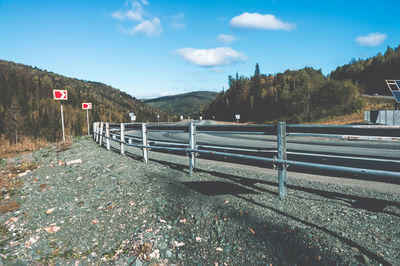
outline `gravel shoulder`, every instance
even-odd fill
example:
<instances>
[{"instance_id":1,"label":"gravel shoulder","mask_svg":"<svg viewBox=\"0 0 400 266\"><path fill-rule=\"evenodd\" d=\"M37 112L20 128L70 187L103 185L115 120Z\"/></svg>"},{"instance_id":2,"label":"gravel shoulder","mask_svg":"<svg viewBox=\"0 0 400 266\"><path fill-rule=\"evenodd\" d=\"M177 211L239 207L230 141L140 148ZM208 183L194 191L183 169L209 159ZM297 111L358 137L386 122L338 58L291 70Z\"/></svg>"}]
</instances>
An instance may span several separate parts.
<instances>
[{"instance_id":1,"label":"gravel shoulder","mask_svg":"<svg viewBox=\"0 0 400 266\"><path fill-rule=\"evenodd\" d=\"M100 264L133 265L216 265L266 265L308 265L341 264L400 265L400 196L396 186L382 184L383 188L377 188L374 184L352 181L346 185L341 183L339 179L329 182L320 177L304 174L290 173L288 180L288 197L279 201L276 172L202 160L198 160L198 167L191 177L188 173L188 158L172 155L150 152L148 165L141 161L141 150L127 147L128 156L120 156L117 150L107 151L90 139L76 139L70 149L59 152L54 148L44 149L29 155L10 159L17 163L24 157L39 162L42 166L20 178L25 183L13 197L21 204L19 210L0 215L0 264L19 264L54 263L59 265ZM64 163L78 159L82 161L68 166Z\"/></svg>"}]
</instances>

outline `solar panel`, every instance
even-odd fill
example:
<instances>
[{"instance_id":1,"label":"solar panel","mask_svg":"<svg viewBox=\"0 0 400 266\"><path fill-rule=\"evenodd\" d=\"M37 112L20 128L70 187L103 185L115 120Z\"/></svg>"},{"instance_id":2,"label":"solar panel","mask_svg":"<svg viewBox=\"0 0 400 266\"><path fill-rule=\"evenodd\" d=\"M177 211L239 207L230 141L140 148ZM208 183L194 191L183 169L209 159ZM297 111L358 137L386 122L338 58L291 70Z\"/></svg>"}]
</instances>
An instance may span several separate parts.
<instances>
[{"instance_id":1,"label":"solar panel","mask_svg":"<svg viewBox=\"0 0 400 266\"><path fill-rule=\"evenodd\" d=\"M397 103L400 103L400 91L392 91L392 93Z\"/></svg>"},{"instance_id":2,"label":"solar panel","mask_svg":"<svg viewBox=\"0 0 400 266\"><path fill-rule=\"evenodd\" d=\"M399 89L396 84L388 84L389 87L391 91L399 91Z\"/></svg>"},{"instance_id":3,"label":"solar panel","mask_svg":"<svg viewBox=\"0 0 400 266\"><path fill-rule=\"evenodd\" d=\"M395 83L396 81L397 86L399 89L400 91L400 80L396 80Z\"/></svg>"}]
</instances>

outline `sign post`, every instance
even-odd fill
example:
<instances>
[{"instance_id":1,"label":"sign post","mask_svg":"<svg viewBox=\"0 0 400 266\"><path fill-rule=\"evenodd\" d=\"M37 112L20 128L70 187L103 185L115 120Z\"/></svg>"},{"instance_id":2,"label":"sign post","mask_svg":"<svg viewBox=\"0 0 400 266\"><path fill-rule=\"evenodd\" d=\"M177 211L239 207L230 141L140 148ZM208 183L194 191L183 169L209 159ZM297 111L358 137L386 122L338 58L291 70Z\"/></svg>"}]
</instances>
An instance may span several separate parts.
<instances>
[{"instance_id":1,"label":"sign post","mask_svg":"<svg viewBox=\"0 0 400 266\"><path fill-rule=\"evenodd\" d=\"M131 116L131 121L136 121L136 115L132 112L130 113L129 114L130 118Z\"/></svg>"},{"instance_id":2,"label":"sign post","mask_svg":"<svg viewBox=\"0 0 400 266\"><path fill-rule=\"evenodd\" d=\"M92 103L82 103L82 109L85 110L86 110L87 116L87 123L88 135L90 135L89 122L89 115L88 110L91 109L92 109Z\"/></svg>"},{"instance_id":3,"label":"sign post","mask_svg":"<svg viewBox=\"0 0 400 266\"><path fill-rule=\"evenodd\" d=\"M68 95L67 90L53 90L53 99L56 100L66 100L68 99ZM65 142L65 133L64 124L63 109L62 102L60 102L61 115L62 125L63 142Z\"/></svg>"},{"instance_id":4,"label":"sign post","mask_svg":"<svg viewBox=\"0 0 400 266\"><path fill-rule=\"evenodd\" d=\"M235 117L237 121L238 124L240 119L240 114L236 114Z\"/></svg>"}]
</instances>

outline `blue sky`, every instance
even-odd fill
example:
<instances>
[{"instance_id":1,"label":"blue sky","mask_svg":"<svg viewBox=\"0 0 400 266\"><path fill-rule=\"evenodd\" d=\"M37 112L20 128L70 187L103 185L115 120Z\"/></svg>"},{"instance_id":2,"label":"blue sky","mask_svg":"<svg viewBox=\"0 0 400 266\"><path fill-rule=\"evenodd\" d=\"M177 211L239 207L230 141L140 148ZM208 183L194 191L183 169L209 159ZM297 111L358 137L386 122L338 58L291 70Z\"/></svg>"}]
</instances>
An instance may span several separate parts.
<instances>
[{"instance_id":1,"label":"blue sky","mask_svg":"<svg viewBox=\"0 0 400 266\"><path fill-rule=\"evenodd\" d=\"M221 91L223 87L227 88L227 77L236 73L248 76L254 73L255 63L259 63L261 72L267 74L282 72L287 69L297 69L308 66L323 70L324 75L355 58L366 58L385 51L387 46L396 47L400 44L400 18L396 15L400 9L400 1L328 1L234 0L166 1L154 0L120 1L116 0L102 1L46 1L0 0L0 59L26 64L74 78L103 82L139 98L167 95L199 90Z\"/></svg>"}]
</instances>

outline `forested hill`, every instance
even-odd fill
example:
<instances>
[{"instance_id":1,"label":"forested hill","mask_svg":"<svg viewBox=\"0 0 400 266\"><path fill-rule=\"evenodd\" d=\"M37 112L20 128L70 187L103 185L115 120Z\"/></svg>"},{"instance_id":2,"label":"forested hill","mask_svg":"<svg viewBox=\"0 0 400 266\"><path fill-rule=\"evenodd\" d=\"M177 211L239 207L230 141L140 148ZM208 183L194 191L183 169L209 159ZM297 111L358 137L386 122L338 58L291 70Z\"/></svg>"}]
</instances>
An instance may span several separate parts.
<instances>
[{"instance_id":1,"label":"forested hill","mask_svg":"<svg viewBox=\"0 0 400 266\"><path fill-rule=\"evenodd\" d=\"M275 75L265 75L260 73L259 65L257 63L254 75L251 77L240 76L236 73L236 77L228 76L229 88L226 92L221 92L214 101L205 108L202 112L204 117L209 119L215 116L216 120L234 121L235 114L240 114L242 122L246 121L267 122L265 121L284 120L294 123L299 123L309 121L313 121L325 117L346 114L358 111L362 108L362 100L360 99L358 86L350 80L334 80L324 76L320 70L316 70L308 67L300 70L294 71L287 70L283 73L279 73Z\"/></svg>"},{"instance_id":2,"label":"forested hill","mask_svg":"<svg viewBox=\"0 0 400 266\"><path fill-rule=\"evenodd\" d=\"M385 79L400 79L400 45L395 49L388 47L384 54L379 53L379 54L371 58L365 59L353 60L349 64L339 67L329 75L332 79L339 80L350 79L357 82L365 93L370 94L377 93L381 95L391 95L391 94L385 82Z\"/></svg>"},{"instance_id":3,"label":"forested hill","mask_svg":"<svg viewBox=\"0 0 400 266\"><path fill-rule=\"evenodd\" d=\"M78 135L86 134L86 112L81 109L81 102L92 102L93 108L90 112L90 121L129 122L129 112L135 112L138 121L155 121L158 111L127 94L107 85L97 82L84 81L59 75L51 72L28 66L7 61L0 60L0 134L5 134L9 139L14 140L15 132L9 132L17 130L25 135L36 137L43 137L51 141L60 139L61 133L60 102L53 100L52 89L68 89L68 100L63 102L66 130L69 134ZM166 119L165 114L161 113L162 119Z\"/></svg>"},{"instance_id":4,"label":"forested hill","mask_svg":"<svg viewBox=\"0 0 400 266\"><path fill-rule=\"evenodd\" d=\"M209 91L195 91L188 93L161 97L153 99L143 100L146 104L148 104L169 114L177 116L182 115L189 115L198 111L205 106L215 99L217 93Z\"/></svg>"}]
</instances>

